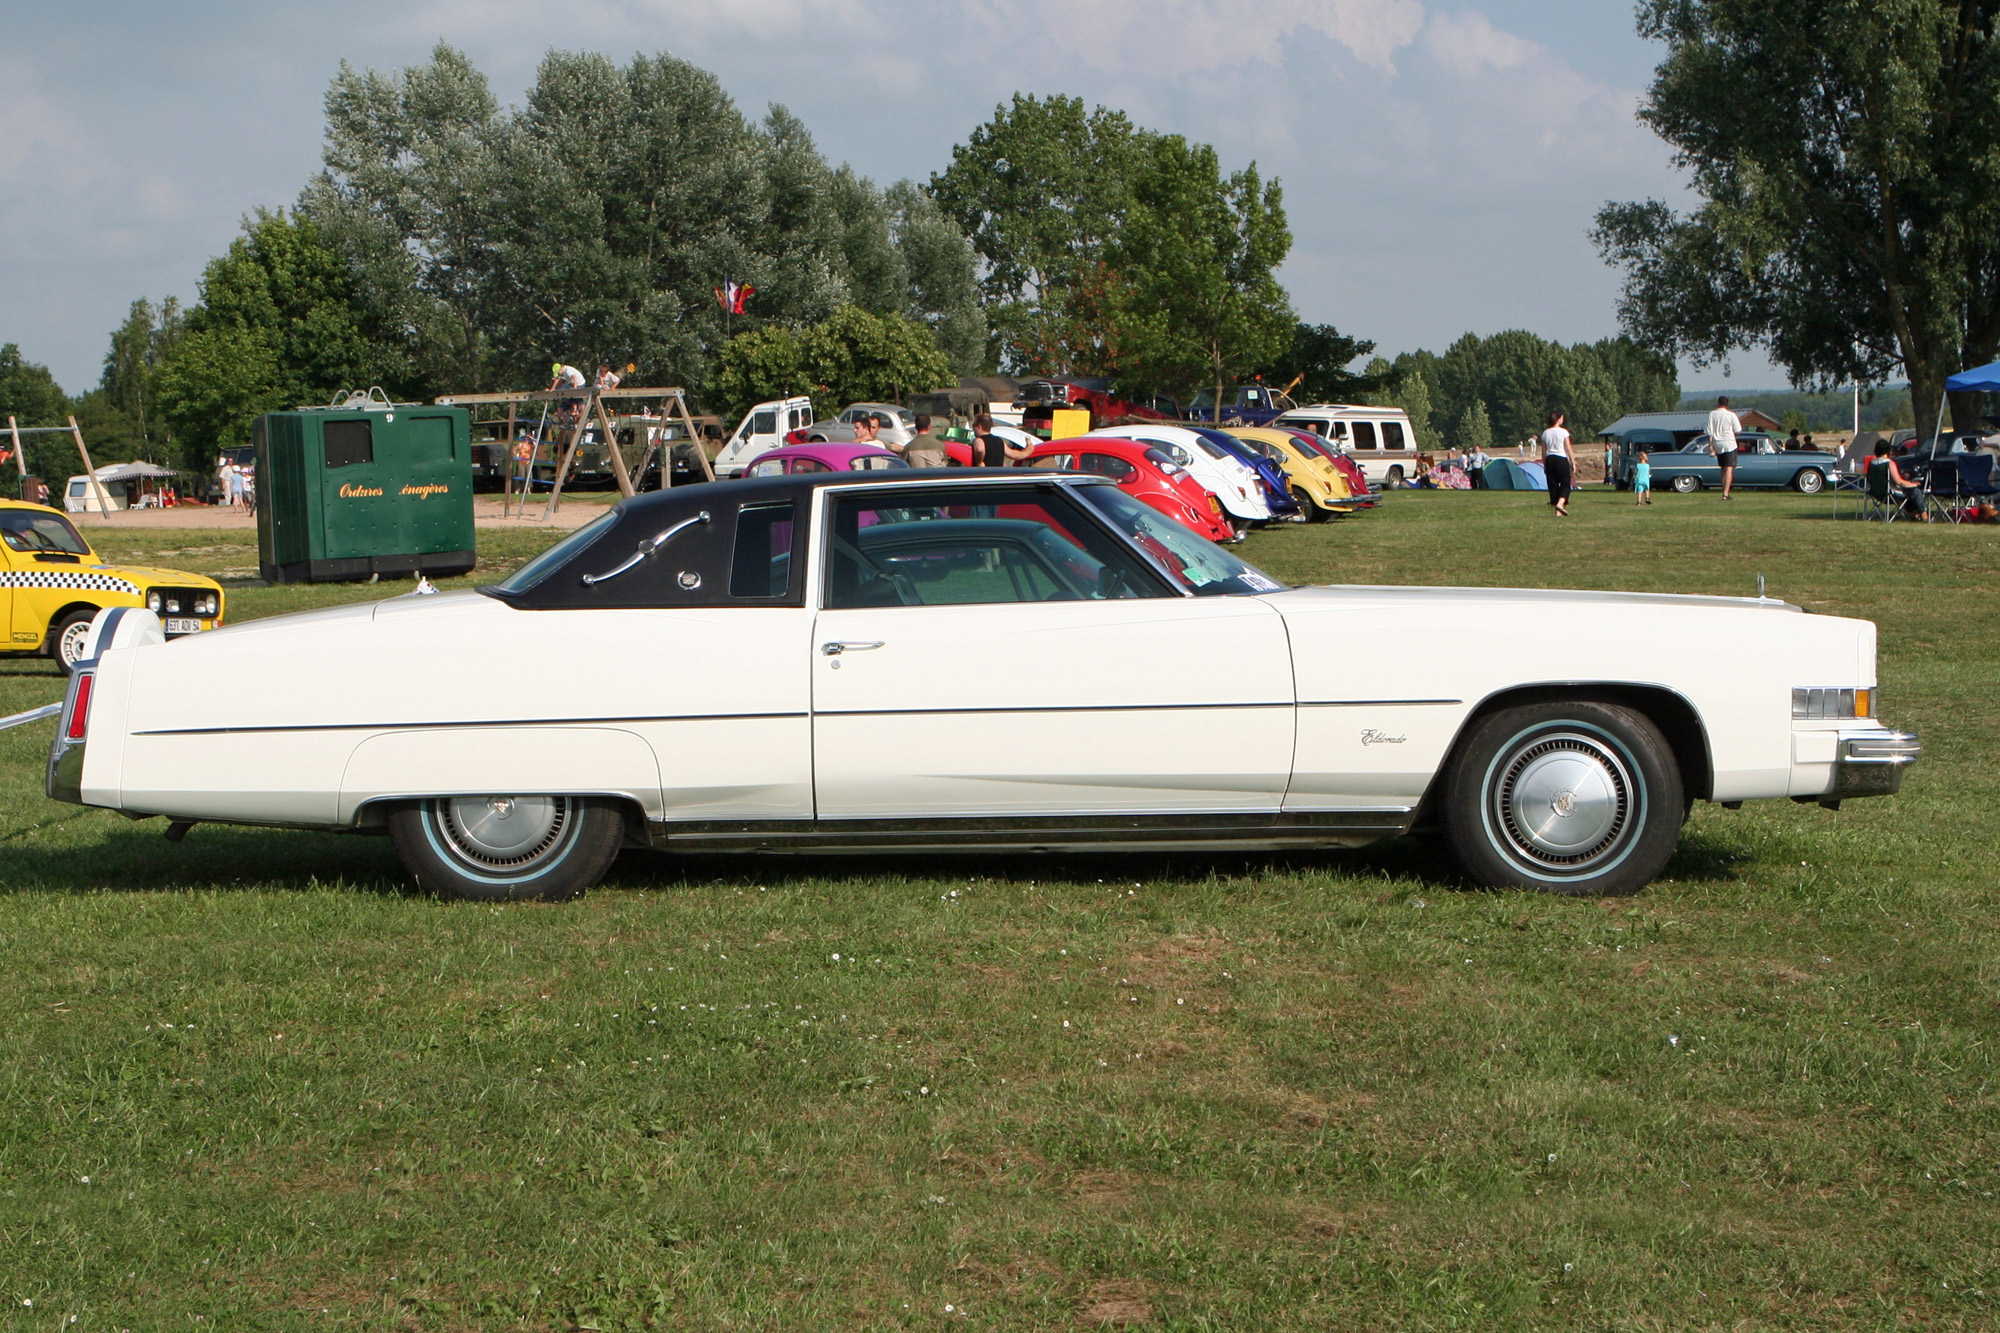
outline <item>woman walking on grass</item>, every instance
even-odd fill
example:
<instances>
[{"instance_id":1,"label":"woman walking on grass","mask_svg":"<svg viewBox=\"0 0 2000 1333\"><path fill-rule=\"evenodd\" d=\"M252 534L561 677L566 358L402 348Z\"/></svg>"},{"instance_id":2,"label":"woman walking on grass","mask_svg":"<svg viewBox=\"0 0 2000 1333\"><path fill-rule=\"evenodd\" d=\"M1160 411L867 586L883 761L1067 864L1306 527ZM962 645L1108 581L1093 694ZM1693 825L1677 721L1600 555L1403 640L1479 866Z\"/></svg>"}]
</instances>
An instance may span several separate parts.
<instances>
[{"instance_id":1,"label":"woman walking on grass","mask_svg":"<svg viewBox=\"0 0 2000 1333\"><path fill-rule=\"evenodd\" d=\"M1573 480L1573 461L1570 435L1564 427L1565 415L1558 411L1549 413L1548 428L1539 436L1551 504L1557 517L1566 517Z\"/></svg>"}]
</instances>

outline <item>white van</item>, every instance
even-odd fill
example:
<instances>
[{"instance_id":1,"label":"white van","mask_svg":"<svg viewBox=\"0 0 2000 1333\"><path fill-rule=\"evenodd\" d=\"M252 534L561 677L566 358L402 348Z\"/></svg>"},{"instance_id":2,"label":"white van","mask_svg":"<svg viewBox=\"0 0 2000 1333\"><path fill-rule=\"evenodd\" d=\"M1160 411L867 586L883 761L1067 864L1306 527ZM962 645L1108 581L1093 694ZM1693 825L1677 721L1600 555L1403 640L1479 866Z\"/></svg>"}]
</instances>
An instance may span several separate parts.
<instances>
[{"instance_id":1,"label":"white van","mask_svg":"<svg viewBox=\"0 0 2000 1333\"><path fill-rule=\"evenodd\" d=\"M1328 441L1355 461L1370 484L1392 490L1407 484L1419 474L1417 438L1406 414L1401 408L1316 404L1283 413L1272 424L1278 427L1310 431Z\"/></svg>"},{"instance_id":2,"label":"white van","mask_svg":"<svg viewBox=\"0 0 2000 1333\"><path fill-rule=\"evenodd\" d=\"M740 477L749 463L761 454L783 446L786 434L813 424L814 416L811 401L804 396L756 404L748 410L713 461L713 469L719 479Z\"/></svg>"}]
</instances>

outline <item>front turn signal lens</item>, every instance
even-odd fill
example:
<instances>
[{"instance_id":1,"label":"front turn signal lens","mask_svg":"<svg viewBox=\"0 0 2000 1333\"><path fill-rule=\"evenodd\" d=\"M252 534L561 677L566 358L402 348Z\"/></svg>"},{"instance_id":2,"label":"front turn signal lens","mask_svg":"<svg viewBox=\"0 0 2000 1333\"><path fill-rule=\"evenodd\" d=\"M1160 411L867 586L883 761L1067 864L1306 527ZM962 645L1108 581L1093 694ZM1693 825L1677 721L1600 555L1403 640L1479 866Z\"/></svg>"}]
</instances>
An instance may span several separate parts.
<instances>
[{"instance_id":1,"label":"front turn signal lens","mask_svg":"<svg viewBox=\"0 0 2000 1333\"><path fill-rule=\"evenodd\" d=\"M1795 688L1792 693L1792 716L1796 719L1820 720L1865 718L1872 715L1873 690L1864 688Z\"/></svg>"}]
</instances>

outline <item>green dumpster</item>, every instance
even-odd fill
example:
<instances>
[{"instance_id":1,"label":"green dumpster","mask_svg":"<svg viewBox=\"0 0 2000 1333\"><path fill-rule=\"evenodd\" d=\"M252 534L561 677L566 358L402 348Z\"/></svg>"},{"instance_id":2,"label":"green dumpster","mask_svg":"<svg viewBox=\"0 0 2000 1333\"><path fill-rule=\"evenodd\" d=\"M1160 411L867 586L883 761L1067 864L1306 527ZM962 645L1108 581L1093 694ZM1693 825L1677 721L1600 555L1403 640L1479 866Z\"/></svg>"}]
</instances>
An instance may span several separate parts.
<instances>
[{"instance_id":1,"label":"green dumpster","mask_svg":"<svg viewBox=\"0 0 2000 1333\"><path fill-rule=\"evenodd\" d=\"M469 417L463 408L387 403L376 398L369 407L308 408L259 416L254 426L256 508L262 576L273 583L332 581L402 574L460 575L476 563Z\"/></svg>"}]
</instances>

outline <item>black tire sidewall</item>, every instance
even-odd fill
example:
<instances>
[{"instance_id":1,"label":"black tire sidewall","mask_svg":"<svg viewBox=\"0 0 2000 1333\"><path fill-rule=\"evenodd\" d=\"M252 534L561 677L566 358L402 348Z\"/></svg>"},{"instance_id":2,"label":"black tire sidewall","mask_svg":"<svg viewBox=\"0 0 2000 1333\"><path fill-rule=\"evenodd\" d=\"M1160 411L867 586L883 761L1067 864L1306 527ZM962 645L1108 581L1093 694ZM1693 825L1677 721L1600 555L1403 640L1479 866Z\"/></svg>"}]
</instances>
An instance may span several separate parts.
<instances>
[{"instance_id":1,"label":"black tire sidewall","mask_svg":"<svg viewBox=\"0 0 2000 1333\"><path fill-rule=\"evenodd\" d=\"M478 901L566 901L580 896L602 878L616 856L623 839L623 825L618 809L608 801L577 797L560 854L523 874L510 876L463 864L443 846L435 826L437 799L408 803L391 812L388 823L395 848L405 867L427 891L440 897Z\"/></svg>"},{"instance_id":2,"label":"black tire sidewall","mask_svg":"<svg viewBox=\"0 0 2000 1333\"><path fill-rule=\"evenodd\" d=\"M1454 753L1446 777L1442 813L1448 839L1468 875L1484 887L1523 888L1567 896L1619 896L1639 892L1657 876L1673 853L1687 809L1683 782L1669 745L1656 727L1640 713L1621 706L1593 701L1533 703L1500 710L1474 723ZM1573 877L1553 876L1514 857L1488 826L1488 788L1504 756L1532 743L1535 735L1562 730L1584 731L1613 746L1626 764L1637 787L1635 829L1617 860L1592 874Z\"/></svg>"}]
</instances>

